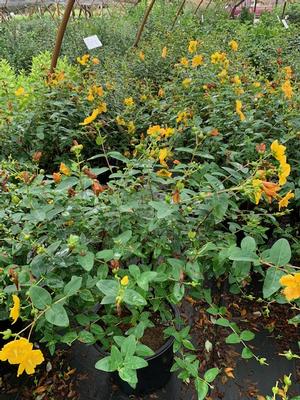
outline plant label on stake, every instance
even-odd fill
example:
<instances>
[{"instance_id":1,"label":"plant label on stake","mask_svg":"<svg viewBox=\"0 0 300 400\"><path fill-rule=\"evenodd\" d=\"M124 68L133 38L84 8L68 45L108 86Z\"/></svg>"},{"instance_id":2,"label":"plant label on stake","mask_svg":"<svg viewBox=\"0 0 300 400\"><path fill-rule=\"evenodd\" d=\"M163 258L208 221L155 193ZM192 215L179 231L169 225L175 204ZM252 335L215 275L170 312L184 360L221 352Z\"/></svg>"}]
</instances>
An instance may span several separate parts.
<instances>
[{"instance_id":1,"label":"plant label on stake","mask_svg":"<svg viewBox=\"0 0 300 400\"><path fill-rule=\"evenodd\" d=\"M102 47L102 44L97 35L92 35L94 36L90 36L83 39L86 46L87 46L88 50L91 50L100 47Z\"/></svg>"},{"instance_id":2,"label":"plant label on stake","mask_svg":"<svg viewBox=\"0 0 300 400\"><path fill-rule=\"evenodd\" d=\"M289 26L286 20L284 19L281 20L281 21L285 28L288 29L289 27Z\"/></svg>"}]
</instances>

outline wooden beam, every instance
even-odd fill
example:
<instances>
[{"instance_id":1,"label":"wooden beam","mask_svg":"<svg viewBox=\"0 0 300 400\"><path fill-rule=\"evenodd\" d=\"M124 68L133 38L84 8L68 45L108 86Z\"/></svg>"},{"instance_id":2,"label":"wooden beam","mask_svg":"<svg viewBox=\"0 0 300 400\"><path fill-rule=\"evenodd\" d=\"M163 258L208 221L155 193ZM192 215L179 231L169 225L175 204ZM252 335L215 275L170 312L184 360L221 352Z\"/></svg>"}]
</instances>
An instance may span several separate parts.
<instances>
[{"instance_id":1,"label":"wooden beam","mask_svg":"<svg viewBox=\"0 0 300 400\"><path fill-rule=\"evenodd\" d=\"M139 42L141 38L145 25L148 19L150 13L153 7L156 0L151 0L151 1L148 7L145 12L144 16L139 29L137 33L135 41L133 45L133 47L138 47Z\"/></svg>"},{"instance_id":2,"label":"wooden beam","mask_svg":"<svg viewBox=\"0 0 300 400\"><path fill-rule=\"evenodd\" d=\"M52 56L50 71L50 75L54 72L57 65L57 61L61 50L61 47L63 39L66 29L75 1L76 0L68 0L64 13L62 20L57 33L56 41Z\"/></svg>"}]
</instances>

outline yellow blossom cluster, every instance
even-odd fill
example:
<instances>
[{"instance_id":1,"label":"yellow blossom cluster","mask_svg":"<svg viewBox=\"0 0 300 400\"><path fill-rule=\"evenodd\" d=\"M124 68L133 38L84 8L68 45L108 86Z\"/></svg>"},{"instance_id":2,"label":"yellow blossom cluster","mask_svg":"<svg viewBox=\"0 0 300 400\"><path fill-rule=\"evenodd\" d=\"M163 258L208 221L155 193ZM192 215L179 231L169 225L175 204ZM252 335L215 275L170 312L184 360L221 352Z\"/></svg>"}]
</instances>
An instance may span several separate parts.
<instances>
[{"instance_id":1,"label":"yellow blossom cluster","mask_svg":"<svg viewBox=\"0 0 300 400\"><path fill-rule=\"evenodd\" d=\"M18 296L16 295L12 295L13 301L13 306L10 310L10 318L14 319L13 320L12 324L14 324L16 322L20 315L20 300Z\"/></svg>"},{"instance_id":2,"label":"yellow blossom cluster","mask_svg":"<svg viewBox=\"0 0 300 400\"><path fill-rule=\"evenodd\" d=\"M189 42L188 51L190 54L194 54L196 52L198 44L198 41L196 40L192 40Z\"/></svg>"},{"instance_id":3,"label":"yellow blossom cluster","mask_svg":"<svg viewBox=\"0 0 300 400\"><path fill-rule=\"evenodd\" d=\"M241 101L240 100L236 100L236 112L239 116L241 121L244 121L246 118L243 112L242 111L243 106Z\"/></svg>"},{"instance_id":4,"label":"yellow blossom cluster","mask_svg":"<svg viewBox=\"0 0 300 400\"><path fill-rule=\"evenodd\" d=\"M282 276L280 280L281 285L286 287L283 289L283 293L288 301L296 300L300 298L300 273L297 273L293 275L290 274Z\"/></svg>"},{"instance_id":5,"label":"yellow blossom cluster","mask_svg":"<svg viewBox=\"0 0 300 400\"><path fill-rule=\"evenodd\" d=\"M168 127L164 128L159 125L155 125L148 128L147 133L148 135L153 137L159 140L162 138L167 138L173 135L175 130L172 128Z\"/></svg>"},{"instance_id":6,"label":"yellow blossom cluster","mask_svg":"<svg viewBox=\"0 0 300 400\"><path fill-rule=\"evenodd\" d=\"M290 199L294 198L294 194L290 191L281 198L278 193L282 187L286 182L291 170L290 166L287 162L285 153L286 147L279 143L276 139L271 145L271 149L272 153L276 160L278 160L280 165L278 171L278 183L274 182L270 182L265 179L265 171L259 171L259 177L252 180L252 185L255 199L255 203L258 204L263 194L267 197L270 204L273 198L278 199L278 206L280 210L287 207Z\"/></svg>"},{"instance_id":7,"label":"yellow blossom cluster","mask_svg":"<svg viewBox=\"0 0 300 400\"><path fill-rule=\"evenodd\" d=\"M293 94L293 89L291 83L289 79L288 79L282 84L281 88L283 93L284 93L285 97L286 98L290 100L292 98Z\"/></svg>"},{"instance_id":8,"label":"yellow blossom cluster","mask_svg":"<svg viewBox=\"0 0 300 400\"><path fill-rule=\"evenodd\" d=\"M188 119L192 117L192 112L188 111L180 111L177 115L176 122L179 123L184 123L182 124L187 125L188 123Z\"/></svg>"},{"instance_id":9,"label":"yellow blossom cluster","mask_svg":"<svg viewBox=\"0 0 300 400\"><path fill-rule=\"evenodd\" d=\"M212 64L223 65L223 68L228 68L229 64L229 60L228 60L225 52L216 52L211 55L211 62Z\"/></svg>"},{"instance_id":10,"label":"yellow blossom cluster","mask_svg":"<svg viewBox=\"0 0 300 400\"><path fill-rule=\"evenodd\" d=\"M105 102L101 102L98 107L93 110L92 114L84 119L85 120L78 125L80 125L84 126L89 124L93 122L98 116L99 115L106 112L107 110L107 106Z\"/></svg>"},{"instance_id":11,"label":"yellow blossom cluster","mask_svg":"<svg viewBox=\"0 0 300 400\"><path fill-rule=\"evenodd\" d=\"M101 86L93 85L93 86L89 88L88 97L87 95L87 100L91 102L95 100L95 96L97 96L102 97L104 94L103 88Z\"/></svg>"},{"instance_id":12,"label":"yellow blossom cluster","mask_svg":"<svg viewBox=\"0 0 300 400\"><path fill-rule=\"evenodd\" d=\"M44 360L43 353L39 350L33 350L33 344L29 342L26 338L19 338L21 339L14 340L4 345L0 352L0 361L7 361L11 364L19 364L17 376L20 376L24 371L28 374L34 374L36 366L41 364Z\"/></svg>"},{"instance_id":13,"label":"yellow blossom cluster","mask_svg":"<svg viewBox=\"0 0 300 400\"><path fill-rule=\"evenodd\" d=\"M278 140L275 140L271 145L271 150L276 160L279 161L280 166L279 167L278 175L279 181L279 185L283 185L287 182L287 177L290 175L291 169L290 165L287 163L287 159L285 154L286 148L286 147L280 144L279 144Z\"/></svg>"},{"instance_id":14,"label":"yellow blossom cluster","mask_svg":"<svg viewBox=\"0 0 300 400\"><path fill-rule=\"evenodd\" d=\"M232 40L228 43L229 45L232 50L232 51L237 52L238 50L238 45L237 41L233 40Z\"/></svg>"},{"instance_id":15,"label":"yellow blossom cluster","mask_svg":"<svg viewBox=\"0 0 300 400\"><path fill-rule=\"evenodd\" d=\"M128 97L126 98L125 98L123 102L126 107L133 107L135 103L132 97Z\"/></svg>"}]
</instances>

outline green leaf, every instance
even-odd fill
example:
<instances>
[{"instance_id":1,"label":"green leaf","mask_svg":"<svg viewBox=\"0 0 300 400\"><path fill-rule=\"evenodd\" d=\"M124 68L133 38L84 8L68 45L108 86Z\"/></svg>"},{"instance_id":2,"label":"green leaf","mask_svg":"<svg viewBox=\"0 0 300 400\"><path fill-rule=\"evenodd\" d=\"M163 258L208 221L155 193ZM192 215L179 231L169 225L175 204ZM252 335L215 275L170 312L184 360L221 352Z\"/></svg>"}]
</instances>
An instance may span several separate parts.
<instances>
[{"instance_id":1,"label":"green leaf","mask_svg":"<svg viewBox=\"0 0 300 400\"><path fill-rule=\"evenodd\" d=\"M132 369L138 369L146 367L148 364L146 360L140 357L134 356L128 356L124 361L124 366L130 367Z\"/></svg>"},{"instance_id":2,"label":"green leaf","mask_svg":"<svg viewBox=\"0 0 300 400\"><path fill-rule=\"evenodd\" d=\"M116 159L125 163L128 163L129 161L129 159L125 157L125 156L120 153L116 151L112 151L108 153L108 156L112 158Z\"/></svg>"},{"instance_id":3,"label":"green leaf","mask_svg":"<svg viewBox=\"0 0 300 400\"><path fill-rule=\"evenodd\" d=\"M252 332L248 330L245 330L241 332L240 337L243 341L249 341L254 339L255 338L255 334Z\"/></svg>"},{"instance_id":4,"label":"green leaf","mask_svg":"<svg viewBox=\"0 0 300 400\"><path fill-rule=\"evenodd\" d=\"M84 270L88 271L88 272L92 270L94 263L95 256L94 255L92 252L88 252L83 256L78 256L78 261L81 266Z\"/></svg>"},{"instance_id":5,"label":"green leaf","mask_svg":"<svg viewBox=\"0 0 300 400\"><path fill-rule=\"evenodd\" d=\"M255 239L249 236L246 236L241 242L241 247L242 249L251 253L256 251L256 243Z\"/></svg>"},{"instance_id":6,"label":"green leaf","mask_svg":"<svg viewBox=\"0 0 300 400\"><path fill-rule=\"evenodd\" d=\"M175 207L168 203L162 200L163 201L150 201L149 204L152 207L157 211L157 217L158 219L162 219L167 217L171 215L175 210Z\"/></svg>"},{"instance_id":7,"label":"green leaf","mask_svg":"<svg viewBox=\"0 0 300 400\"><path fill-rule=\"evenodd\" d=\"M77 338L77 333L75 332L70 332L66 333L61 339L61 342L69 345L70 346Z\"/></svg>"},{"instance_id":8,"label":"green leaf","mask_svg":"<svg viewBox=\"0 0 300 400\"><path fill-rule=\"evenodd\" d=\"M37 286L32 286L29 290L29 295L31 299L34 306L40 310L44 309L52 303L52 299L51 296L47 290L41 287Z\"/></svg>"},{"instance_id":9,"label":"green leaf","mask_svg":"<svg viewBox=\"0 0 300 400\"><path fill-rule=\"evenodd\" d=\"M231 324L230 323L227 319L223 318L218 318L220 319L217 319L214 323L221 326L226 327L227 327Z\"/></svg>"},{"instance_id":10,"label":"green leaf","mask_svg":"<svg viewBox=\"0 0 300 400\"><path fill-rule=\"evenodd\" d=\"M119 369L119 375L122 380L128 383L131 387L135 388L138 381L137 376L136 370L134 369L126 368L123 368Z\"/></svg>"},{"instance_id":11,"label":"green leaf","mask_svg":"<svg viewBox=\"0 0 300 400\"><path fill-rule=\"evenodd\" d=\"M136 350L136 354L141 357L148 357L154 355L155 353L151 348L145 345L138 343L137 346Z\"/></svg>"},{"instance_id":12,"label":"green leaf","mask_svg":"<svg viewBox=\"0 0 300 400\"><path fill-rule=\"evenodd\" d=\"M131 230L127 230L122 233L117 237L114 240L114 242L118 245L124 245L130 240L132 236L132 232Z\"/></svg>"},{"instance_id":13,"label":"green leaf","mask_svg":"<svg viewBox=\"0 0 300 400\"><path fill-rule=\"evenodd\" d=\"M212 368L208 370L207 370L204 375L204 380L209 383L213 382L215 378L216 378L220 371L219 368Z\"/></svg>"},{"instance_id":14,"label":"green leaf","mask_svg":"<svg viewBox=\"0 0 300 400\"><path fill-rule=\"evenodd\" d=\"M235 344L240 343L240 340L241 342L239 335L237 333L233 333L231 334L227 337L225 341L226 341L227 344Z\"/></svg>"},{"instance_id":15,"label":"green leaf","mask_svg":"<svg viewBox=\"0 0 300 400\"><path fill-rule=\"evenodd\" d=\"M110 249L105 249L107 250L103 250L96 253L96 259L104 260L105 261L109 261L113 259L114 257L114 251Z\"/></svg>"},{"instance_id":16,"label":"green leaf","mask_svg":"<svg viewBox=\"0 0 300 400\"><path fill-rule=\"evenodd\" d=\"M232 249L230 254L229 257L230 260L238 261L242 261L247 262L245 261L251 262L255 262L260 258L253 252L251 252L247 250L236 247Z\"/></svg>"},{"instance_id":17,"label":"green leaf","mask_svg":"<svg viewBox=\"0 0 300 400\"><path fill-rule=\"evenodd\" d=\"M206 382L202 380L199 377L195 379L195 386L197 393L197 399L200 400L204 400L208 392L209 387Z\"/></svg>"},{"instance_id":18,"label":"green leaf","mask_svg":"<svg viewBox=\"0 0 300 400\"><path fill-rule=\"evenodd\" d=\"M266 274L263 287L263 294L264 298L268 298L276 292L281 286L280 281L279 283L280 278L284 275L284 272L275 267L269 267Z\"/></svg>"},{"instance_id":19,"label":"green leaf","mask_svg":"<svg viewBox=\"0 0 300 400\"><path fill-rule=\"evenodd\" d=\"M48 309L45 313L45 317L47 321L53 325L61 327L67 327L69 324L69 320L68 315L64 307L59 303L57 303L52 305L50 309Z\"/></svg>"},{"instance_id":20,"label":"green leaf","mask_svg":"<svg viewBox=\"0 0 300 400\"><path fill-rule=\"evenodd\" d=\"M122 355L124 358L130 356L131 356L135 353L136 347L136 339L134 335L131 335L124 339L121 346L121 351Z\"/></svg>"},{"instance_id":21,"label":"green leaf","mask_svg":"<svg viewBox=\"0 0 300 400\"><path fill-rule=\"evenodd\" d=\"M157 275L157 272L151 271L147 271L143 273L142 273L138 279L137 282L138 286L142 288L143 290L148 291L149 287L149 282L155 279Z\"/></svg>"},{"instance_id":22,"label":"green leaf","mask_svg":"<svg viewBox=\"0 0 300 400\"><path fill-rule=\"evenodd\" d=\"M137 292L134 290L130 289L126 289L124 296L124 302L130 305L138 306L142 306L147 304L147 303L143 296L142 296Z\"/></svg>"},{"instance_id":23,"label":"green leaf","mask_svg":"<svg viewBox=\"0 0 300 400\"><path fill-rule=\"evenodd\" d=\"M179 283L175 283L173 290L173 296L176 301L177 302L181 301L184 296L185 290L184 285L182 285Z\"/></svg>"},{"instance_id":24,"label":"green leaf","mask_svg":"<svg viewBox=\"0 0 300 400\"><path fill-rule=\"evenodd\" d=\"M105 357L100 360L95 364L95 368L106 372L112 372L116 370L118 368L114 368L112 365L111 360L111 356L106 356L108 357Z\"/></svg>"},{"instance_id":25,"label":"green leaf","mask_svg":"<svg viewBox=\"0 0 300 400\"><path fill-rule=\"evenodd\" d=\"M113 280L99 280L96 285L101 292L107 296L111 296L115 298L117 296L119 289L119 284L117 281Z\"/></svg>"},{"instance_id":26,"label":"green leaf","mask_svg":"<svg viewBox=\"0 0 300 400\"><path fill-rule=\"evenodd\" d=\"M96 341L92 333L89 332L85 330L82 331L81 330L78 336L78 340L83 343L88 344L94 344Z\"/></svg>"},{"instance_id":27,"label":"green leaf","mask_svg":"<svg viewBox=\"0 0 300 400\"><path fill-rule=\"evenodd\" d=\"M94 297L89 289L84 289L79 292L79 294L80 298L85 301L88 302L93 302L95 301Z\"/></svg>"},{"instance_id":28,"label":"green leaf","mask_svg":"<svg viewBox=\"0 0 300 400\"><path fill-rule=\"evenodd\" d=\"M213 210L212 212L215 218L216 223L217 223L221 222L226 214L228 207L229 203L228 199L228 195L224 194L220 194L222 195L215 195L212 199L212 204Z\"/></svg>"},{"instance_id":29,"label":"green leaf","mask_svg":"<svg viewBox=\"0 0 300 400\"><path fill-rule=\"evenodd\" d=\"M253 357L253 354L251 350L247 347L245 347L242 352L242 358L245 359L249 359Z\"/></svg>"},{"instance_id":30,"label":"green leaf","mask_svg":"<svg viewBox=\"0 0 300 400\"><path fill-rule=\"evenodd\" d=\"M64 294L67 296L72 296L76 294L78 294L78 292L82 284L82 277L74 276L72 276L70 282L68 282L64 288Z\"/></svg>"},{"instance_id":31,"label":"green leaf","mask_svg":"<svg viewBox=\"0 0 300 400\"><path fill-rule=\"evenodd\" d=\"M271 247L270 252L269 261L270 261L277 266L283 266L290 262L291 256L291 249L289 243L286 239L282 238L275 242L273 246Z\"/></svg>"}]
</instances>

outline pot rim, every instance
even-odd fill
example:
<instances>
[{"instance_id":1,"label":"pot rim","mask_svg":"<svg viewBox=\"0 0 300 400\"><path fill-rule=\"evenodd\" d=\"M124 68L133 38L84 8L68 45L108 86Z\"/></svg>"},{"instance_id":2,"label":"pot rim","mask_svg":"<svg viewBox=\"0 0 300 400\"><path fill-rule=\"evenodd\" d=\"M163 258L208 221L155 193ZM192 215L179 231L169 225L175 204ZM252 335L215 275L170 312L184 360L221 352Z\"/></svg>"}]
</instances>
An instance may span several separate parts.
<instances>
[{"instance_id":1,"label":"pot rim","mask_svg":"<svg viewBox=\"0 0 300 400\"><path fill-rule=\"evenodd\" d=\"M152 356L149 356L141 357L147 361L149 361L157 357L158 357L172 346L174 342L175 338L171 335L166 341ZM170 303L168 303L172 310L174 314L174 319L179 318L180 314L178 308L174 305ZM108 356L109 354L101 348L97 342L93 345L95 347L98 352L104 356Z\"/></svg>"}]
</instances>

